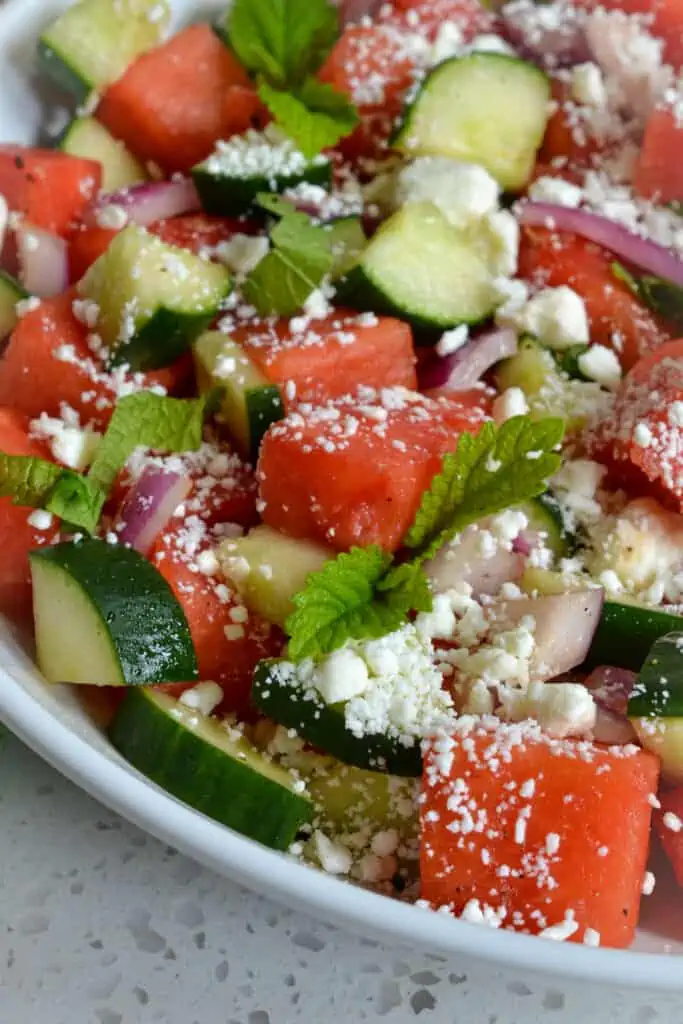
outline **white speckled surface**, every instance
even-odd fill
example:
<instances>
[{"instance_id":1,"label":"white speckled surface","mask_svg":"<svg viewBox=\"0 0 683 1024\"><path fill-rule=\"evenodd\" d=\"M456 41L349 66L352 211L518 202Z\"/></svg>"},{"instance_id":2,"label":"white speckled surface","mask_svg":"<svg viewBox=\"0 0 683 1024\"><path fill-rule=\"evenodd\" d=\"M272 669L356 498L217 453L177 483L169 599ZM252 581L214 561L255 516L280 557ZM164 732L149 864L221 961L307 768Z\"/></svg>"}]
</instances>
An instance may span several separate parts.
<instances>
[{"instance_id":1,"label":"white speckled surface","mask_svg":"<svg viewBox=\"0 0 683 1024\"><path fill-rule=\"evenodd\" d=\"M346 1020L348 1024L422 1021L433 1024L678 1024L683 1018L683 1001L665 997L645 999L608 990L541 982L533 989L526 980L461 960L449 962L403 949L394 950L338 931L248 893L146 835L92 800L10 737L0 747L0 1024L320 1024L327 1020Z\"/></svg>"}]
</instances>

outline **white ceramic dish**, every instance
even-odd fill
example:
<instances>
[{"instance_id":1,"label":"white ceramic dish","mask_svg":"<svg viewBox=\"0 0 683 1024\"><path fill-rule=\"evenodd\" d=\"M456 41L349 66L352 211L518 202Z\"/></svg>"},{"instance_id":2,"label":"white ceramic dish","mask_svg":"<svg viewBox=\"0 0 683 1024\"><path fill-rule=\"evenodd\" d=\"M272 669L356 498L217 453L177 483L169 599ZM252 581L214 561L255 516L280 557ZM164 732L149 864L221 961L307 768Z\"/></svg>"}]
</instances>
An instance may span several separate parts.
<instances>
[{"instance_id":1,"label":"white ceramic dish","mask_svg":"<svg viewBox=\"0 0 683 1024\"><path fill-rule=\"evenodd\" d=\"M9 630L0 625L0 718L29 746L86 791L153 834L168 841L205 864L255 890L307 910L321 918L376 937L440 953L466 955L498 965L594 983L641 989L683 991L683 901L665 865L657 865L657 894L645 901L643 922L634 951L597 950L476 927L374 895L303 866L226 829L177 801L136 772L114 752L68 688L47 687L19 642ZM45 85L41 100L34 76L33 49L39 32L69 1L61 0L0 0L0 142L35 140L45 116ZM196 13L197 0L174 0L179 19ZM226 2L213 0L204 7L220 10Z\"/></svg>"}]
</instances>

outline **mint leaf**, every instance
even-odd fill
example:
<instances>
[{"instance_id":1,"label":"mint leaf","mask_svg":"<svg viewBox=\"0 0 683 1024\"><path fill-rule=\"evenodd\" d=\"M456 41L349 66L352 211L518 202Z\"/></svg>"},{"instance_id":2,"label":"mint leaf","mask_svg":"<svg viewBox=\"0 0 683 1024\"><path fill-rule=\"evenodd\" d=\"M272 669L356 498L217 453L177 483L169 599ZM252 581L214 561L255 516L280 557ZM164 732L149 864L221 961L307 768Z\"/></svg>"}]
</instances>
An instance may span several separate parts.
<instances>
[{"instance_id":1,"label":"mint leaf","mask_svg":"<svg viewBox=\"0 0 683 1024\"><path fill-rule=\"evenodd\" d=\"M347 640L378 638L399 628L405 619L415 597L425 607L429 584L417 582L422 570L407 570L402 566L388 573L393 558L376 546L354 549L325 564L321 570L309 575L305 589L294 597L295 609L286 622L286 629L290 637L288 653L295 660L326 654L343 645Z\"/></svg>"},{"instance_id":2,"label":"mint leaf","mask_svg":"<svg viewBox=\"0 0 683 1024\"><path fill-rule=\"evenodd\" d=\"M15 504L34 508L43 508L73 526L92 532L97 524L106 496L99 487L72 470L64 469L54 463L37 457L15 456L0 453L0 496L12 498Z\"/></svg>"},{"instance_id":3,"label":"mint leaf","mask_svg":"<svg viewBox=\"0 0 683 1024\"><path fill-rule=\"evenodd\" d=\"M296 90L286 91L272 87L266 81L259 85L259 96L271 112L282 131L295 142L304 156L310 159L325 149L333 147L352 132L358 123L358 115L353 105L345 95L335 90L331 85L309 78Z\"/></svg>"},{"instance_id":4,"label":"mint leaf","mask_svg":"<svg viewBox=\"0 0 683 1024\"><path fill-rule=\"evenodd\" d=\"M554 450L561 442L565 426L561 419L551 418L535 421L526 415L509 419L499 429L487 422L477 435L465 433L460 436L456 451L445 455L441 471L424 494L414 521L405 539L406 546L417 551L420 559L430 559L442 545L467 526L483 518L519 504L546 491L547 480L559 469L561 458Z\"/></svg>"},{"instance_id":5,"label":"mint leaf","mask_svg":"<svg viewBox=\"0 0 683 1024\"><path fill-rule=\"evenodd\" d=\"M339 21L337 9L327 0L235 0L228 14L227 32L229 43L240 61L249 71L263 76L274 85L285 88L297 85L309 74L319 69L339 34Z\"/></svg>"},{"instance_id":6,"label":"mint leaf","mask_svg":"<svg viewBox=\"0 0 683 1024\"><path fill-rule=\"evenodd\" d=\"M40 508L44 506L60 477L64 471L57 465L41 458L0 453L0 497L11 497L16 505Z\"/></svg>"},{"instance_id":7,"label":"mint leaf","mask_svg":"<svg viewBox=\"0 0 683 1024\"><path fill-rule=\"evenodd\" d=\"M58 517L71 528L82 529L91 534L96 530L107 495L107 491L90 479L70 471L63 471L44 506L46 510Z\"/></svg>"},{"instance_id":8,"label":"mint leaf","mask_svg":"<svg viewBox=\"0 0 683 1024\"><path fill-rule=\"evenodd\" d=\"M290 317L300 311L307 299L332 269L334 259L332 239L322 227L315 226L306 215L290 207L290 211L284 211L285 202L270 203L271 196L259 196L259 204L282 217L270 234L271 249L248 275L242 287L244 298L264 317L272 315Z\"/></svg>"},{"instance_id":9,"label":"mint leaf","mask_svg":"<svg viewBox=\"0 0 683 1024\"><path fill-rule=\"evenodd\" d=\"M182 400L157 395L149 391L141 391L125 397L118 402L89 472L88 480L108 491L135 448L144 447L167 452L182 452L198 450L202 442L204 419L215 400L215 395L210 393L197 400Z\"/></svg>"}]
</instances>

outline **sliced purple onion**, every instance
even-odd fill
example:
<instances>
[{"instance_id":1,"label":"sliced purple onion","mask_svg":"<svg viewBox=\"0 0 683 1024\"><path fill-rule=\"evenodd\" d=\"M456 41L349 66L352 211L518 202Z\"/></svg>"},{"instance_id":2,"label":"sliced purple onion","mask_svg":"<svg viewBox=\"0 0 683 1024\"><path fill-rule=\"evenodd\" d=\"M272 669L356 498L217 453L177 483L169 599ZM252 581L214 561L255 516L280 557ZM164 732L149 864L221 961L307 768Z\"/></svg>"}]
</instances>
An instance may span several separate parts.
<instances>
[{"instance_id":1,"label":"sliced purple onion","mask_svg":"<svg viewBox=\"0 0 683 1024\"><path fill-rule=\"evenodd\" d=\"M94 219L101 226L106 227L107 209L124 211L129 221L144 228L158 221L197 211L201 206L194 184L189 178L169 181L143 183L99 196L93 211Z\"/></svg>"},{"instance_id":2,"label":"sliced purple onion","mask_svg":"<svg viewBox=\"0 0 683 1024\"><path fill-rule=\"evenodd\" d=\"M445 545L425 567L435 593L441 593L463 582L470 585L475 596L497 594L504 583L518 581L525 570L525 557L514 550L510 551L499 545L495 553L487 558L481 552L481 531L470 527L461 534L458 543Z\"/></svg>"},{"instance_id":3,"label":"sliced purple onion","mask_svg":"<svg viewBox=\"0 0 683 1024\"><path fill-rule=\"evenodd\" d=\"M516 354L518 347L517 333L511 329L503 328L484 332L454 352L442 357L435 354L420 367L420 389L426 391L438 388L454 391L466 390L477 384L485 373L494 365L500 361Z\"/></svg>"},{"instance_id":4,"label":"sliced purple onion","mask_svg":"<svg viewBox=\"0 0 683 1024\"><path fill-rule=\"evenodd\" d=\"M68 288L69 282L68 253L67 242L55 235L30 225L17 227L15 237L20 281L27 291L40 298L49 298L60 294Z\"/></svg>"},{"instance_id":5,"label":"sliced purple onion","mask_svg":"<svg viewBox=\"0 0 683 1024\"><path fill-rule=\"evenodd\" d=\"M630 721L626 717L617 714L602 706L596 700L597 708L596 722L593 731L593 738L596 742L608 745L625 745L629 743L637 742L637 733Z\"/></svg>"},{"instance_id":6,"label":"sliced purple onion","mask_svg":"<svg viewBox=\"0 0 683 1024\"><path fill-rule=\"evenodd\" d=\"M120 513L120 525L117 531L121 542L130 546L145 555L151 548L158 535L190 492L193 483L188 477L180 473L167 471L160 467L151 466L145 469L127 496Z\"/></svg>"},{"instance_id":7,"label":"sliced purple onion","mask_svg":"<svg viewBox=\"0 0 683 1024\"><path fill-rule=\"evenodd\" d=\"M643 238L623 226L597 214L587 211L554 204L526 202L518 206L518 218L521 224L532 227L542 227L574 233L607 249L625 261L658 277L663 278L683 287L683 262L668 249L648 239Z\"/></svg>"},{"instance_id":8,"label":"sliced purple onion","mask_svg":"<svg viewBox=\"0 0 683 1024\"><path fill-rule=\"evenodd\" d=\"M363 17L373 17L379 10L383 6L384 0L337 0L337 4L340 14L340 21L342 25L359 22Z\"/></svg>"},{"instance_id":9,"label":"sliced purple onion","mask_svg":"<svg viewBox=\"0 0 683 1024\"><path fill-rule=\"evenodd\" d=\"M604 591L601 587L563 594L534 598L524 598L505 602L500 606L499 621L507 625L516 625L527 616L533 617L535 623L534 634L536 646L532 659L532 670L545 680L552 679L580 665L586 658L599 622L604 600Z\"/></svg>"},{"instance_id":10,"label":"sliced purple onion","mask_svg":"<svg viewBox=\"0 0 683 1024\"><path fill-rule=\"evenodd\" d=\"M597 704L613 714L623 717L627 716L629 700L637 677L636 673L626 669L612 666L599 666L585 679L585 685L591 692Z\"/></svg>"},{"instance_id":11,"label":"sliced purple onion","mask_svg":"<svg viewBox=\"0 0 683 1024\"><path fill-rule=\"evenodd\" d=\"M582 12L575 13L571 7L566 10L562 23L558 25L556 20L544 24L536 8L520 7L515 4L503 7L499 13L501 34L521 55L549 69L567 68L589 61L591 57Z\"/></svg>"}]
</instances>

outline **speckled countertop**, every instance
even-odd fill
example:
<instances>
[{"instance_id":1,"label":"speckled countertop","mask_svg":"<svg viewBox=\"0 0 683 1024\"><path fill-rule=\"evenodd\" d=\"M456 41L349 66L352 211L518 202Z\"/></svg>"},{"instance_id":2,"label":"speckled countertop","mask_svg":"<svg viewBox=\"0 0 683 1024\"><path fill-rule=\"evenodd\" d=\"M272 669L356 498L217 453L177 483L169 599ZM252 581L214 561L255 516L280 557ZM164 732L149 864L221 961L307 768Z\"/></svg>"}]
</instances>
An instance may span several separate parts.
<instances>
[{"instance_id":1,"label":"speckled countertop","mask_svg":"<svg viewBox=\"0 0 683 1024\"><path fill-rule=\"evenodd\" d=\"M665 1024L683 1021L683 1003L543 982L536 984L471 963L450 962L402 949L391 949L338 931L248 893L160 843L97 804L10 737L0 749L0 1024L316 1024L343 1019L348 1024L423 1021L427 1024Z\"/></svg>"}]
</instances>

